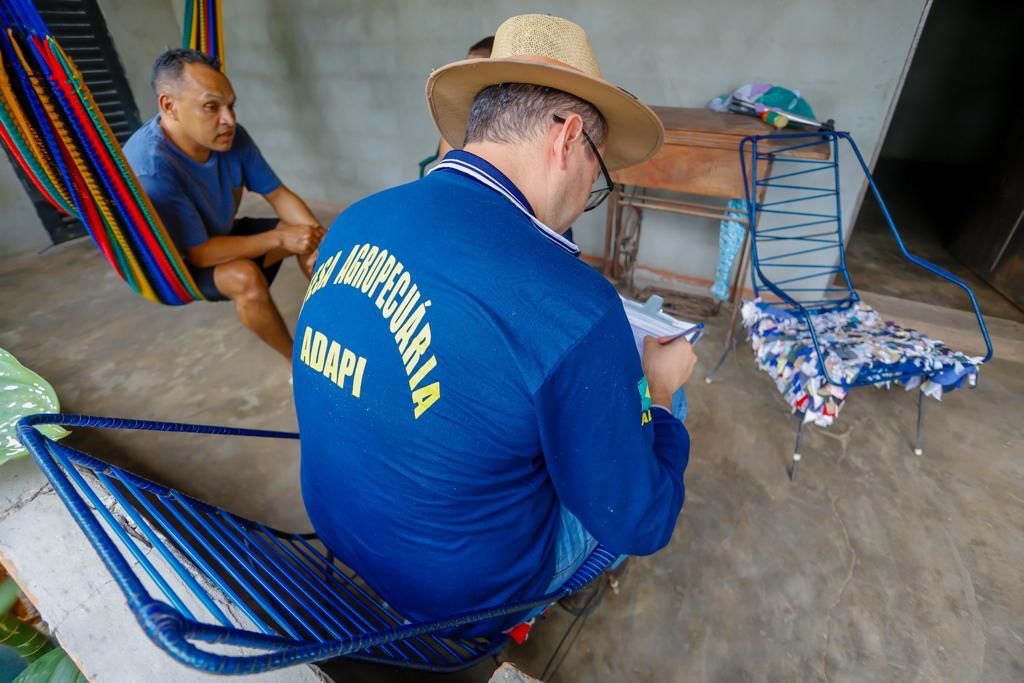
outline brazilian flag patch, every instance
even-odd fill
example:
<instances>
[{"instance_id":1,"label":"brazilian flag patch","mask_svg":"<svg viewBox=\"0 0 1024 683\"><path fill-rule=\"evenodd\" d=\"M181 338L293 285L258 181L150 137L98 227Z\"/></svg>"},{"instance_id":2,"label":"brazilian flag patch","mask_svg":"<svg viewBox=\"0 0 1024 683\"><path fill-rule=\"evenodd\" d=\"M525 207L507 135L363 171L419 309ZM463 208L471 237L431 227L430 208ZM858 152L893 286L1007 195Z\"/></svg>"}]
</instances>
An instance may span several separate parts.
<instances>
[{"instance_id":1,"label":"brazilian flag patch","mask_svg":"<svg viewBox=\"0 0 1024 683\"><path fill-rule=\"evenodd\" d=\"M644 376L638 383L638 389L641 399L641 404L642 412L645 413L652 407L652 401L647 378Z\"/></svg>"}]
</instances>

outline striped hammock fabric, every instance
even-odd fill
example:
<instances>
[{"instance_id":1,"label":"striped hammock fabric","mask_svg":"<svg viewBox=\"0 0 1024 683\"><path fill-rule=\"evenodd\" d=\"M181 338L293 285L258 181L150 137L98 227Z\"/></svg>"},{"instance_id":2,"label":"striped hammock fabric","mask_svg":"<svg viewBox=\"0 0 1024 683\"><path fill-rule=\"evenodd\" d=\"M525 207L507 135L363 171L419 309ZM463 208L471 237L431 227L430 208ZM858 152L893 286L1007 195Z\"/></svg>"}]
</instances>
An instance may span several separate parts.
<instances>
[{"instance_id":1,"label":"striped hammock fabric","mask_svg":"<svg viewBox=\"0 0 1024 683\"><path fill-rule=\"evenodd\" d=\"M0 137L14 159L45 198L59 210L80 220L112 268L139 294L152 301L175 306L203 299L155 210L126 161L120 147L78 71L47 28L30 0L0 0Z\"/></svg>"},{"instance_id":2,"label":"striped hammock fabric","mask_svg":"<svg viewBox=\"0 0 1024 683\"><path fill-rule=\"evenodd\" d=\"M218 59L221 71L225 72L225 64L221 12L221 0L186 0L183 28L182 47L197 50Z\"/></svg>"}]
</instances>

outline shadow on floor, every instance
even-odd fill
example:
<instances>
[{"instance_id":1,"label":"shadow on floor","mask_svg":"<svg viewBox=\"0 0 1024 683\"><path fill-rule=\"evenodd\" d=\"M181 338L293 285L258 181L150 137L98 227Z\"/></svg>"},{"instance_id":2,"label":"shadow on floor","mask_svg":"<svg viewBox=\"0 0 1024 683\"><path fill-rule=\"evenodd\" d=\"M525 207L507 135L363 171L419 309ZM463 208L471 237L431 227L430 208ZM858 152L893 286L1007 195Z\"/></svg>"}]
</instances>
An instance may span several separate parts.
<instances>
[{"instance_id":1,"label":"shadow on floor","mask_svg":"<svg viewBox=\"0 0 1024 683\"><path fill-rule=\"evenodd\" d=\"M346 683L486 683L498 665L492 660L487 660L468 670L449 674L435 674L427 672L405 671L390 667L351 660L338 659L318 664L319 668L334 681Z\"/></svg>"}]
</instances>

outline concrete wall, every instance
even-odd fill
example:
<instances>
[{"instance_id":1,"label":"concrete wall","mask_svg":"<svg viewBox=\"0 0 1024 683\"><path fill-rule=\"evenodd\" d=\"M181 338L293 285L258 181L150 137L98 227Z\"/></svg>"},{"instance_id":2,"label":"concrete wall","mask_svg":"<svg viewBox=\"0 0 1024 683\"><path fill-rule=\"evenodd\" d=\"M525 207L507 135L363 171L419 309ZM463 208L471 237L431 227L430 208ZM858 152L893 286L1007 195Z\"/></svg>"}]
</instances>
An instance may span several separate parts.
<instances>
[{"instance_id":1,"label":"concrete wall","mask_svg":"<svg viewBox=\"0 0 1024 683\"><path fill-rule=\"evenodd\" d=\"M897 4L883 0L775 0L767 2L668 0L628 3L610 0L573 0L421 3L414 0L353 0L343 4L311 1L281 3L268 0L224 0L228 70L240 97L239 114L285 182L310 198L350 202L366 194L416 177L416 161L433 151L437 136L424 101L423 86L430 69L462 56L470 43L492 32L507 15L531 11L556 13L581 23L589 33L606 77L653 104L701 107L714 96L749 81L766 80L800 88L818 112L851 131L867 155L877 146L920 20L929 0L906 0ZM704 278L713 277L718 245L717 222L649 212L639 258L640 263ZM576 233L587 253L600 252L604 215L581 218ZM861 183L847 184L843 214L850 225Z\"/></svg>"},{"instance_id":2,"label":"concrete wall","mask_svg":"<svg viewBox=\"0 0 1024 683\"><path fill-rule=\"evenodd\" d=\"M50 244L50 239L42 225L34 208L5 154L0 154L0 259L18 256L41 250Z\"/></svg>"},{"instance_id":3,"label":"concrete wall","mask_svg":"<svg viewBox=\"0 0 1024 683\"><path fill-rule=\"evenodd\" d=\"M156 114L156 100L150 85L151 66L155 57L168 48L180 46L182 15L169 0L98 0L139 110L143 122Z\"/></svg>"},{"instance_id":4,"label":"concrete wall","mask_svg":"<svg viewBox=\"0 0 1024 683\"><path fill-rule=\"evenodd\" d=\"M347 204L367 194L415 178L418 160L432 152L438 138L424 100L424 82L431 69L463 56L468 45L493 31L506 16L529 11L557 13L580 23L587 29L607 77L651 104L702 107L711 97L753 80L777 82L801 89L819 113L851 131L867 155L878 144L918 27L930 0L858 0L773 0L766 2L671 0L625 3L609 0L502 0L488 3L455 1L423 3L412 0L353 0L343 3L320 0L224 0L228 72L238 93L240 117L285 182L306 198ZM183 0L100 0L144 117L153 113L147 72L153 56L166 46L178 44ZM655 267L704 278L713 277L718 237L717 222L650 212L645 221L639 262ZM588 254L601 251L604 215L587 215L577 224L577 239ZM859 186L847 184L843 211L848 226L855 210ZM0 175L5 197L13 191ZM6 226L0 226L0 249L4 244Z\"/></svg>"}]
</instances>

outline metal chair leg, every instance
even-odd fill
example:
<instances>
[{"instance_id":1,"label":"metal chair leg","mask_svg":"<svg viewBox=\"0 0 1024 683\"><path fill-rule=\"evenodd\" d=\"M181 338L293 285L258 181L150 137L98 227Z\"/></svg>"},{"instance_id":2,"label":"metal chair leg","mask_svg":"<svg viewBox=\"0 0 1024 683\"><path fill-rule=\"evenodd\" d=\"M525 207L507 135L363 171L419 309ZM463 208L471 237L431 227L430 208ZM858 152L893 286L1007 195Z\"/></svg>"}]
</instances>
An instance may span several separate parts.
<instances>
[{"instance_id":1,"label":"metal chair leg","mask_svg":"<svg viewBox=\"0 0 1024 683\"><path fill-rule=\"evenodd\" d=\"M791 468L789 473L791 481L795 481L798 465L801 459L800 449L801 449L802 436L804 425L804 414L800 413L798 417L799 420L794 451L792 458Z\"/></svg>"},{"instance_id":2,"label":"metal chair leg","mask_svg":"<svg viewBox=\"0 0 1024 683\"><path fill-rule=\"evenodd\" d=\"M716 374L724 364L730 352L736 348L738 336L734 334L731 339L726 345L715 367L708 375L705 379L705 384L711 384Z\"/></svg>"},{"instance_id":3,"label":"metal chair leg","mask_svg":"<svg viewBox=\"0 0 1024 683\"><path fill-rule=\"evenodd\" d=\"M924 408L926 396L924 391L919 391L919 401L917 423L917 431L915 443L914 453L917 457L923 455L923 424Z\"/></svg>"},{"instance_id":4,"label":"metal chair leg","mask_svg":"<svg viewBox=\"0 0 1024 683\"><path fill-rule=\"evenodd\" d=\"M730 352L736 349L741 335L740 331L742 328L742 318L738 313L738 304L734 304L734 308L730 322L729 334L725 346L719 359L713 370L709 373L705 379L705 384L711 384L714 378L725 362Z\"/></svg>"}]
</instances>

